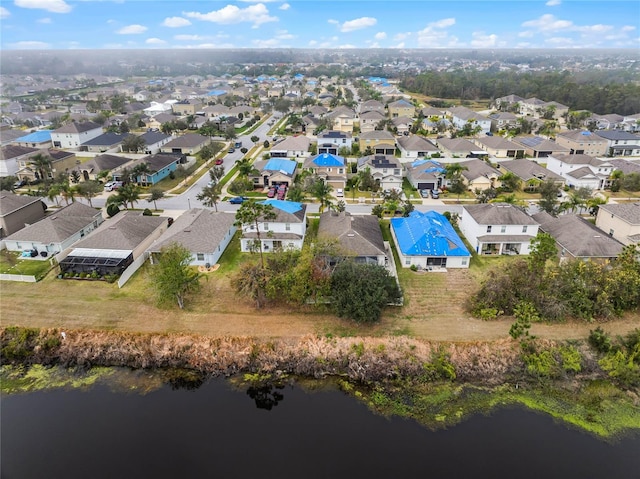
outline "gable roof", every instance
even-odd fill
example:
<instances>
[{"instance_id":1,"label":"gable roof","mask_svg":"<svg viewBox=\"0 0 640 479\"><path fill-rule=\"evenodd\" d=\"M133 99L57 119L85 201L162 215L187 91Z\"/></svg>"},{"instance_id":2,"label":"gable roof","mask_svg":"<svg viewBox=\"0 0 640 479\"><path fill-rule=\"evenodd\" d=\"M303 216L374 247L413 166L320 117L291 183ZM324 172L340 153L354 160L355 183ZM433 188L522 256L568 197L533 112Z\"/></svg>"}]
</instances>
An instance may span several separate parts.
<instances>
[{"instance_id":1,"label":"gable roof","mask_svg":"<svg viewBox=\"0 0 640 479\"><path fill-rule=\"evenodd\" d=\"M624 203L600 205L599 210L604 211L615 216L632 225L640 225L640 202L636 202L634 203Z\"/></svg>"},{"instance_id":2,"label":"gable roof","mask_svg":"<svg viewBox=\"0 0 640 479\"><path fill-rule=\"evenodd\" d=\"M123 250L130 251L134 249L138 246L154 231L160 226L168 221L168 217L150 216L145 216L139 213L126 211L118 214L112 218L108 219L101 225L85 238L76 244L73 248L92 249L115 250Z\"/></svg>"},{"instance_id":3,"label":"gable roof","mask_svg":"<svg viewBox=\"0 0 640 479\"><path fill-rule=\"evenodd\" d=\"M557 243L574 257L581 258L608 258L617 257L623 249L624 245L608 235L584 219L576 215L562 215L556 218L545 212L541 212L534 215L534 219L540 223L540 229L554 237Z\"/></svg>"},{"instance_id":4,"label":"gable roof","mask_svg":"<svg viewBox=\"0 0 640 479\"><path fill-rule=\"evenodd\" d=\"M271 147L271 151L308 151L310 144L310 139L305 136L299 135L301 136L288 137L281 141L275 144Z\"/></svg>"},{"instance_id":5,"label":"gable roof","mask_svg":"<svg viewBox=\"0 0 640 479\"><path fill-rule=\"evenodd\" d=\"M360 139L371 140L390 140L395 143L395 137L389 132L385 130L374 130L366 132L360 134Z\"/></svg>"},{"instance_id":6,"label":"gable roof","mask_svg":"<svg viewBox=\"0 0 640 479\"><path fill-rule=\"evenodd\" d=\"M464 205L463 208L475 221L478 225L538 225L537 221L520 209L513 205L505 203L487 203L483 204Z\"/></svg>"},{"instance_id":7,"label":"gable roof","mask_svg":"<svg viewBox=\"0 0 640 479\"><path fill-rule=\"evenodd\" d=\"M0 160L7 160L33 154L41 153L43 151L36 148L19 146L10 144L11 145L2 146L0 149Z\"/></svg>"},{"instance_id":8,"label":"gable roof","mask_svg":"<svg viewBox=\"0 0 640 479\"><path fill-rule=\"evenodd\" d=\"M210 141L209 138L199 134L185 134L174 139L164 145L163 148L183 148L196 147Z\"/></svg>"},{"instance_id":9,"label":"gable roof","mask_svg":"<svg viewBox=\"0 0 640 479\"><path fill-rule=\"evenodd\" d=\"M398 139L397 142L400 148L406 151L431 152L439 151L438 148L426 139L418 135L413 135L409 136L404 136Z\"/></svg>"},{"instance_id":10,"label":"gable roof","mask_svg":"<svg viewBox=\"0 0 640 479\"><path fill-rule=\"evenodd\" d=\"M51 130L39 130L31 133L25 136L20 137L13 141L17 142L27 142L40 143L44 142L51 141Z\"/></svg>"},{"instance_id":11,"label":"gable roof","mask_svg":"<svg viewBox=\"0 0 640 479\"><path fill-rule=\"evenodd\" d=\"M483 176L487 178L493 176L499 177L501 175L500 171L493 167L485 161L478 159L472 159L458 163L468 169L461 171L461 175L469 181L472 181Z\"/></svg>"},{"instance_id":12,"label":"gable roof","mask_svg":"<svg viewBox=\"0 0 640 479\"><path fill-rule=\"evenodd\" d=\"M595 134L600 137L607 140L625 140L640 141L640 135L634 134L626 131L620 130L603 130L601 131L596 131Z\"/></svg>"},{"instance_id":13,"label":"gable roof","mask_svg":"<svg viewBox=\"0 0 640 479\"><path fill-rule=\"evenodd\" d=\"M527 148L530 148L535 151L553 151L562 153L563 152L569 152L569 149L556 143L552 141L541 137L535 136L529 136L527 137L515 137L513 141Z\"/></svg>"},{"instance_id":14,"label":"gable roof","mask_svg":"<svg viewBox=\"0 0 640 479\"><path fill-rule=\"evenodd\" d=\"M1 190L0 193L0 216L5 216L33 203L40 202L42 198L22 195L17 195L9 191Z\"/></svg>"},{"instance_id":15,"label":"gable roof","mask_svg":"<svg viewBox=\"0 0 640 479\"><path fill-rule=\"evenodd\" d=\"M564 131L557 134L557 137L565 138L566 139L579 142L586 141L590 142L603 143L607 142L607 140L587 130L583 131L575 130L570 130L568 131Z\"/></svg>"},{"instance_id":16,"label":"gable roof","mask_svg":"<svg viewBox=\"0 0 640 479\"><path fill-rule=\"evenodd\" d=\"M289 176L293 175L297 167L297 163L296 161L279 158L272 158L267 160L266 164L262 167L262 171L266 170L269 171L278 171L286 173Z\"/></svg>"},{"instance_id":17,"label":"gable roof","mask_svg":"<svg viewBox=\"0 0 640 479\"><path fill-rule=\"evenodd\" d=\"M204 253L213 252L224 239L229 231L235 224L235 215L223 212L216 212L205 209L194 208L187 211L175 219L174 223L158 238L147 251L158 252L163 248L175 242L183 246L193 253Z\"/></svg>"},{"instance_id":18,"label":"gable roof","mask_svg":"<svg viewBox=\"0 0 640 479\"><path fill-rule=\"evenodd\" d=\"M332 212L324 212L320 217L318 232L318 237L329 238L327 239L336 238L338 241L343 253L350 255L363 256L376 256L386 254L383 237L377 216L371 215L352 215L347 212L338 213Z\"/></svg>"},{"instance_id":19,"label":"gable roof","mask_svg":"<svg viewBox=\"0 0 640 479\"><path fill-rule=\"evenodd\" d=\"M309 167L313 167L314 165L317 167L345 167L345 158L341 156L328 153L322 153L312 158L307 162Z\"/></svg>"},{"instance_id":20,"label":"gable roof","mask_svg":"<svg viewBox=\"0 0 640 479\"><path fill-rule=\"evenodd\" d=\"M378 169L393 169L400 168L400 161L392 155L375 154L359 158L357 162L358 168L359 168L365 165L369 165L373 168Z\"/></svg>"},{"instance_id":21,"label":"gable roof","mask_svg":"<svg viewBox=\"0 0 640 479\"><path fill-rule=\"evenodd\" d=\"M168 166L181 160L182 155L178 154L170 153L158 153L141 158L135 161L131 166L132 168L139 164L146 163L150 171L154 173L159 171Z\"/></svg>"},{"instance_id":22,"label":"gable roof","mask_svg":"<svg viewBox=\"0 0 640 479\"><path fill-rule=\"evenodd\" d=\"M483 154L487 154L482 149L470 141L466 139L462 138L440 138L442 139L437 139L437 143L440 148L443 148L453 153L457 152L461 153L476 152L482 152Z\"/></svg>"},{"instance_id":23,"label":"gable roof","mask_svg":"<svg viewBox=\"0 0 640 479\"><path fill-rule=\"evenodd\" d=\"M487 136L475 139L474 141L480 144L489 148L497 149L518 150L524 151L524 147L509 140L505 138L498 136Z\"/></svg>"},{"instance_id":24,"label":"gable roof","mask_svg":"<svg viewBox=\"0 0 640 479\"><path fill-rule=\"evenodd\" d=\"M579 165L585 165L600 166L609 161L604 161L592 156L583 154L554 154L553 158L568 164Z\"/></svg>"},{"instance_id":25,"label":"gable roof","mask_svg":"<svg viewBox=\"0 0 640 479\"><path fill-rule=\"evenodd\" d=\"M425 213L414 211L407 217L391 219L391 226L394 231L400 251L407 256L471 256L463 242L446 218L433 210Z\"/></svg>"},{"instance_id":26,"label":"gable roof","mask_svg":"<svg viewBox=\"0 0 640 479\"><path fill-rule=\"evenodd\" d=\"M300 223L305 221L306 204L284 200L268 199L261 202L261 204L273 206L275 214L277 215L275 220L271 220L270 222L286 223Z\"/></svg>"},{"instance_id":27,"label":"gable roof","mask_svg":"<svg viewBox=\"0 0 640 479\"><path fill-rule=\"evenodd\" d=\"M82 143L83 146L112 146L122 142L126 138L131 135L128 133L124 134L112 132L106 132L92 139Z\"/></svg>"},{"instance_id":28,"label":"gable roof","mask_svg":"<svg viewBox=\"0 0 640 479\"><path fill-rule=\"evenodd\" d=\"M461 107L455 107L448 109L451 115L462 120L467 121L471 120L482 121L486 121L489 119L483 115L468 108L460 106Z\"/></svg>"},{"instance_id":29,"label":"gable roof","mask_svg":"<svg viewBox=\"0 0 640 479\"><path fill-rule=\"evenodd\" d=\"M327 139L347 139L352 138L352 134L348 132L345 132L333 130L330 130L319 133L317 136L318 140Z\"/></svg>"},{"instance_id":30,"label":"gable roof","mask_svg":"<svg viewBox=\"0 0 640 479\"><path fill-rule=\"evenodd\" d=\"M52 214L33 224L29 225L7 237L6 240L29 241L47 243L55 243L62 242L89 225L96 220L96 217L101 217L101 212L87 205L78 202L74 202L58 210Z\"/></svg>"},{"instance_id":31,"label":"gable roof","mask_svg":"<svg viewBox=\"0 0 640 479\"><path fill-rule=\"evenodd\" d=\"M561 176L543 167L536 162L524 159L505 161L500 163L501 167L508 171L513 173L525 182L533 179L546 180L550 179L559 182L563 182L564 180Z\"/></svg>"},{"instance_id":32,"label":"gable roof","mask_svg":"<svg viewBox=\"0 0 640 479\"><path fill-rule=\"evenodd\" d=\"M97 129L103 129L99 124L92 122L72 122L53 131L53 133L63 133L76 134L85 132Z\"/></svg>"},{"instance_id":33,"label":"gable roof","mask_svg":"<svg viewBox=\"0 0 640 479\"><path fill-rule=\"evenodd\" d=\"M147 146L152 145L159 142L172 137L169 135L165 134L160 131L147 131L139 136L144 139Z\"/></svg>"},{"instance_id":34,"label":"gable roof","mask_svg":"<svg viewBox=\"0 0 640 479\"><path fill-rule=\"evenodd\" d=\"M131 161L131 158L130 158L107 154L101 154L86 162L80 165L80 169L90 171L96 170L96 172L107 171L117 168Z\"/></svg>"}]
</instances>

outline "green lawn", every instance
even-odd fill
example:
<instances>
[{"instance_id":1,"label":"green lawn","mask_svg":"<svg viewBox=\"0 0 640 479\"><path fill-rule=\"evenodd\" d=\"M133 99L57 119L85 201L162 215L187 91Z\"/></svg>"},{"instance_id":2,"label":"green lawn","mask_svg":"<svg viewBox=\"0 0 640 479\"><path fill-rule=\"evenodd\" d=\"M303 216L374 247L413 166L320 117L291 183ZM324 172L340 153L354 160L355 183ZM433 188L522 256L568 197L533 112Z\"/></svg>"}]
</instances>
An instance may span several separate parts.
<instances>
[{"instance_id":1,"label":"green lawn","mask_svg":"<svg viewBox=\"0 0 640 479\"><path fill-rule=\"evenodd\" d=\"M33 260L20 258L18 253L8 251L4 250L0 256L0 273L5 274L26 275L35 276L38 280L51 269L49 259L43 260Z\"/></svg>"}]
</instances>

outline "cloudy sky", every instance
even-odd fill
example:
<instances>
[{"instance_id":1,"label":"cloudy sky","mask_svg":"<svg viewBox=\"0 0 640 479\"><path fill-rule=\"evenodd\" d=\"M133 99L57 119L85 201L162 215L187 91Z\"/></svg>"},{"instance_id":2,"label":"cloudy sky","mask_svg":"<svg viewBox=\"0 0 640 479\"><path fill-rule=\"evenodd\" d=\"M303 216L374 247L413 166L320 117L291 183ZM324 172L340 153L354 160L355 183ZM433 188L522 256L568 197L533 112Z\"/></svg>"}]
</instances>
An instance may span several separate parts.
<instances>
[{"instance_id":1,"label":"cloudy sky","mask_svg":"<svg viewBox=\"0 0 640 479\"><path fill-rule=\"evenodd\" d=\"M242 0L233 2L165 0L3 0L0 7L1 49L144 48L471 48L479 49L512 48L640 48L640 2L636 0L609 1L547 0L499 0L495 1L469 0L341 0Z\"/></svg>"}]
</instances>

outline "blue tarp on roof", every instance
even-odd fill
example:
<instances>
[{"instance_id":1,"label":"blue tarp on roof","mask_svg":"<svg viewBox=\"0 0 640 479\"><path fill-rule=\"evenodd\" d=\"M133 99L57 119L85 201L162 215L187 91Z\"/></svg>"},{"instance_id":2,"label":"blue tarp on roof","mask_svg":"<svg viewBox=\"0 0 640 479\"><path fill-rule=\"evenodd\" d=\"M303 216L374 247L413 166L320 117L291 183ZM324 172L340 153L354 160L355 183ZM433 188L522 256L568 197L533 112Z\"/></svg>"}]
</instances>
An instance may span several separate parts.
<instances>
[{"instance_id":1,"label":"blue tarp on roof","mask_svg":"<svg viewBox=\"0 0 640 479\"><path fill-rule=\"evenodd\" d=\"M225 90L212 90L207 93L208 96L219 96L223 95L227 93Z\"/></svg>"},{"instance_id":2,"label":"blue tarp on roof","mask_svg":"<svg viewBox=\"0 0 640 479\"><path fill-rule=\"evenodd\" d=\"M424 159L420 159L411 163L411 167L415 168L420 167L420 171L423 171L427 173L432 173L434 172L443 173L446 171L444 167L439 162L431 160Z\"/></svg>"},{"instance_id":3,"label":"blue tarp on roof","mask_svg":"<svg viewBox=\"0 0 640 479\"><path fill-rule=\"evenodd\" d=\"M264 167L264 170L273 171L283 171L289 175L293 174L297 166L297 162L292 160L275 158L273 158L268 161Z\"/></svg>"},{"instance_id":4,"label":"blue tarp on roof","mask_svg":"<svg viewBox=\"0 0 640 479\"><path fill-rule=\"evenodd\" d=\"M318 155L313 159L313 163L319 167L342 167L345 165L345 161L343 157L326 153Z\"/></svg>"},{"instance_id":5,"label":"blue tarp on roof","mask_svg":"<svg viewBox=\"0 0 640 479\"><path fill-rule=\"evenodd\" d=\"M31 133L25 136L19 138L14 141L18 142L30 142L37 143L49 141L51 140L51 130L40 130Z\"/></svg>"},{"instance_id":6,"label":"blue tarp on roof","mask_svg":"<svg viewBox=\"0 0 640 479\"><path fill-rule=\"evenodd\" d=\"M434 211L425 212L413 211L407 218L391 218L391 224L398 242L398 247L405 256L432 256L436 257L451 256L471 256L462 241L445 216Z\"/></svg>"},{"instance_id":7,"label":"blue tarp on roof","mask_svg":"<svg viewBox=\"0 0 640 479\"><path fill-rule=\"evenodd\" d=\"M272 205L273 207L290 214L294 214L302 209L302 204L300 203L290 201L282 200L269 199L260 203L267 205Z\"/></svg>"},{"instance_id":8,"label":"blue tarp on roof","mask_svg":"<svg viewBox=\"0 0 640 479\"><path fill-rule=\"evenodd\" d=\"M369 82L374 83L386 83L387 81L387 79L386 78L378 77L369 77L368 80Z\"/></svg>"},{"instance_id":9,"label":"blue tarp on roof","mask_svg":"<svg viewBox=\"0 0 640 479\"><path fill-rule=\"evenodd\" d=\"M300 79L304 78L304 75L299 73L297 73L294 77L294 78L299 80Z\"/></svg>"}]
</instances>

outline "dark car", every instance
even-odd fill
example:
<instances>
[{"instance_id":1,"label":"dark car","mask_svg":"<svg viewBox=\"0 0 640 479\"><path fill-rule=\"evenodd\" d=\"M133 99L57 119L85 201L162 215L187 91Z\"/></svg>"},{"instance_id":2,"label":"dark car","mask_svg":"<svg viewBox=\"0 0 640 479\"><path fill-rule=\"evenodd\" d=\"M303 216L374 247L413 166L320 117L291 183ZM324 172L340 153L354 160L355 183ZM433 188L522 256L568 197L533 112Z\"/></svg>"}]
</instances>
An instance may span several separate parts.
<instances>
[{"instance_id":1,"label":"dark car","mask_svg":"<svg viewBox=\"0 0 640 479\"><path fill-rule=\"evenodd\" d=\"M229 203L234 204L242 204L245 200L247 198L239 196L238 197L234 197L229 200Z\"/></svg>"}]
</instances>

